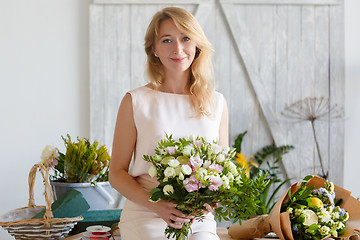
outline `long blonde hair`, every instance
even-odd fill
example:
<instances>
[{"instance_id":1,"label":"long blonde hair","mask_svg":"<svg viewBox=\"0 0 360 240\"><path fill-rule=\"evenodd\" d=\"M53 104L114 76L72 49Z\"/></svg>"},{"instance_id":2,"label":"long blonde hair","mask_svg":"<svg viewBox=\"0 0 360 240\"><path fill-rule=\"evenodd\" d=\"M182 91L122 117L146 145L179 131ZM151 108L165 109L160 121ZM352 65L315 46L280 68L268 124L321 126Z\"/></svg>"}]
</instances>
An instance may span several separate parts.
<instances>
[{"instance_id":1,"label":"long blonde hair","mask_svg":"<svg viewBox=\"0 0 360 240\"><path fill-rule=\"evenodd\" d=\"M154 89L159 89L159 88L163 81L164 75L163 66L159 58L155 57L153 50L154 45L157 38L159 29L161 22L168 19L172 19L177 28L190 38L196 45L196 51L195 58L190 68L190 77L189 81L192 104L197 111L199 115L209 115L211 112L212 95L215 83L213 75L213 69L211 61L211 55L213 51L212 45L207 39L200 25L194 16L184 9L175 7L169 7L163 9L155 14L148 27L145 38L145 51L147 55L147 73L150 79L150 83Z\"/></svg>"}]
</instances>

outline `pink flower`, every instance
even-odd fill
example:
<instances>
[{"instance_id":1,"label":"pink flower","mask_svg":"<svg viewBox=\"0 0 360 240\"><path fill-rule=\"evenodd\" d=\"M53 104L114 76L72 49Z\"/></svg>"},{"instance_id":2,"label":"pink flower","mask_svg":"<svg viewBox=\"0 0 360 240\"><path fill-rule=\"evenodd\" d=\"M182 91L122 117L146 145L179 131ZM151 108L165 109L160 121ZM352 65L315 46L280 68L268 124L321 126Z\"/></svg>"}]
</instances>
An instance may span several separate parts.
<instances>
[{"instance_id":1,"label":"pink flower","mask_svg":"<svg viewBox=\"0 0 360 240\"><path fill-rule=\"evenodd\" d=\"M187 191L189 192L196 191L200 189L200 182L193 174L192 176L184 180L183 183L184 184Z\"/></svg>"},{"instance_id":2,"label":"pink flower","mask_svg":"<svg viewBox=\"0 0 360 240\"><path fill-rule=\"evenodd\" d=\"M167 153L171 155L175 154L175 150L176 151L178 147L176 146L174 147L166 147L165 149Z\"/></svg>"},{"instance_id":3,"label":"pink flower","mask_svg":"<svg viewBox=\"0 0 360 240\"><path fill-rule=\"evenodd\" d=\"M202 143L202 141L200 140L196 140L195 142L194 140L194 145L198 147L199 149L201 147Z\"/></svg>"},{"instance_id":4,"label":"pink flower","mask_svg":"<svg viewBox=\"0 0 360 240\"><path fill-rule=\"evenodd\" d=\"M215 170L217 173L221 173L223 171L224 167L218 164L211 164L208 169L211 171L215 169Z\"/></svg>"},{"instance_id":5,"label":"pink flower","mask_svg":"<svg viewBox=\"0 0 360 240\"><path fill-rule=\"evenodd\" d=\"M217 191L222 184L222 181L220 177L215 176L211 176L210 175L209 180L211 184L209 187L209 190L213 191Z\"/></svg>"},{"instance_id":6,"label":"pink flower","mask_svg":"<svg viewBox=\"0 0 360 240\"><path fill-rule=\"evenodd\" d=\"M203 160L199 157L201 156L196 155L198 156L193 157L195 156L191 156L190 159L190 163L193 168L201 167L203 163Z\"/></svg>"}]
</instances>

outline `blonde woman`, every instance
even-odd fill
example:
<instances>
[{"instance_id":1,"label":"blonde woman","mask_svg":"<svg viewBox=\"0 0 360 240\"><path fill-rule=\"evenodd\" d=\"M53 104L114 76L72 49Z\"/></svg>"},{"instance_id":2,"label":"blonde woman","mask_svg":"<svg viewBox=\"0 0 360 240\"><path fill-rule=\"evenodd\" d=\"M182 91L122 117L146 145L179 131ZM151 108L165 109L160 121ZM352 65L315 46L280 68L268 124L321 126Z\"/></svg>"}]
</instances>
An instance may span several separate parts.
<instances>
[{"instance_id":1,"label":"blonde woman","mask_svg":"<svg viewBox=\"0 0 360 240\"><path fill-rule=\"evenodd\" d=\"M124 96L119 108L115 129L109 177L111 185L121 193L127 200L122 212L119 226L122 240L151 239L165 239L164 231L167 225L176 228L181 228L182 224L191 221L191 217L185 215L175 208L175 204L164 200L154 203L149 201L149 191L157 185L157 181L148 175L148 170L151 164L143 160L143 155L154 155L154 148L159 140L165 138L165 133L172 134L174 138L185 137L192 135L205 137L209 141L218 140L220 145L228 145L228 116L227 105L223 95L215 91L210 57L212 52L212 48L199 24L192 14L181 8L170 7L157 12L149 24L145 38L145 49L147 56L147 71L149 78L149 84L130 91ZM216 233L216 223L210 211L203 222L194 221L192 228L193 232L189 239L205 240L219 239ZM134 153L134 164L129 174L129 166Z\"/></svg>"}]
</instances>

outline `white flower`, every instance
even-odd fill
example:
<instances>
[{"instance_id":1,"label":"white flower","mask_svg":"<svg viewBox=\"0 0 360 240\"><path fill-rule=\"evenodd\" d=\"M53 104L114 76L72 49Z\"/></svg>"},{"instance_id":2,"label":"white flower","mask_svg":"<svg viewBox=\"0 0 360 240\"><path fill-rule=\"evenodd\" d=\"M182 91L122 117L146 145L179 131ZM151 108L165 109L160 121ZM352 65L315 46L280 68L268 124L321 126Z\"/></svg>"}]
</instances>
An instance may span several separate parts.
<instances>
[{"instance_id":1,"label":"white flower","mask_svg":"<svg viewBox=\"0 0 360 240\"><path fill-rule=\"evenodd\" d=\"M204 168L199 168L197 171L198 176L201 178L202 178L207 175L208 171Z\"/></svg>"},{"instance_id":2,"label":"white flower","mask_svg":"<svg viewBox=\"0 0 360 240\"><path fill-rule=\"evenodd\" d=\"M59 152L57 148L51 145L46 145L42 152L41 158L42 161L41 162L49 169L54 167L58 164Z\"/></svg>"},{"instance_id":3,"label":"white flower","mask_svg":"<svg viewBox=\"0 0 360 240\"><path fill-rule=\"evenodd\" d=\"M320 217L322 221L327 223L328 222L331 220L331 215L325 208L321 208L321 213Z\"/></svg>"},{"instance_id":4,"label":"white flower","mask_svg":"<svg viewBox=\"0 0 360 240\"><path fill-rule=\"evenodd\" d=\"M178 160L174 159L170 159L168 163L169 166L174 168L178 166L180 164Z\"/></svg>"},{"instance_id":5,"label":"white flower","mask_svg":"<svg viewBox=\"0 0 360 240\"><path fill-rule=\"evenodd\" d=\"M225 159L225 156L223 154L219 154L216 159L216 160L218 163L222 163Z\"/></svg>"},{"instance_id":6,"label":"white flower","mask_svg":"<svg viewBox=\"0 0 360 240\"><path fill-rule=\"evenodd\" d=\"M330 228L326 226L322 226L319 230L320 234L323 235L328 235L330 231Z\"/></svg>"},{"instance_id":7,"label":"white flower","mask_svg":"<svg viewBox=\"0 0 360 240\"><path fill-rule=\"evenodd\" d=\"M167 165L168 165L171 160L176 159L172 156L167 156L169 157L164 157L166 158L162 159L161 163Z\"/></svg>"},{"instance_id":8,"label":"white flower","mask_svg":"<svg viewBox=\"0 0 360 240\"><path fill-rule=\"evenodd\" d=\"M170 185L165 185L163 189L163 191L165 195L169 195L173 193L174 193L174 188Z\"/></svg>"},{"instance_id":9,"label":"white flower","mask_svg":"<svg viewBox=\"0 0 360 240\"><path fill-rule=\"evenodd\" d=\"M191 141L192 141L196 140L196 136L193 134L192 134L188 136L188 140Z\"/></svg>"},{"instance_id":10,"label":"white flower","mask_svg":"<svg viewBox=\"0 0 360 240\"><path fill-rule=\"evenodd\" d=\"M203 167L204 168L208 169L211 164L211 161L207 160L205 162L204 160Z\"/></svg>"},{"instance_id":11,"label":"white flower","mask_svg":"<svg viewBox=\"0 0 360 240\"><path fill-rule=\"evenodd\" d=\"M165 150L167 153L171 155L175 154L175 153L178 148L178 146L173 146L175 147L166 147Z\"/></svg>"},{"instance_id":12,"label":"white flower","mask_svg":"<svg viewBox=\"0 0 360 240\"><path fill-rule=\"evenodd\" d=\"M223 184L224 187L228 189L230 188L229 181L229 180L225 175L221 177Z\"/></svg>"},{"instance_id":13,"label":"white flower","mask_svg":"<svg viewBox=\"0 0 360 240\"><path fill-rule=\"evenodd\" d=\"M181 167L181 171L186 175L190 175L192 172L192 168L188 165L182 165Z\"/></svg>"},{"instance_id":14,"label":"white flower","mask_svg":"<svg viewBox=\"0 0 360 240\"><path fill-rule=\"evenodd\" d=\"M307 226L309 226L313 224L317 224L318 222L318 218L316 214L316 213L309 209L305 209L302 214L303 214L304 218L305 219L303 224Z\"/></svg>"},{"instance_id":15,"label":"white flower","mask_svg":"<svg viewBox=\"0 0 360 240\"><path fill-rule=\"evenodd\" d=\"M184 179L184 175L181 171L179 175L179 180L183 181Z\"/></svg>"},{"instance_id":16,"label":"white flower","mask_svg":"<svg viewBox=\"0 0 360 240\"><path fill-rule=\"evenodd\" d=\"M225 163L225 168L229 171L235 176L237 176L239 174L236 168L236 166L233 162L229 161Z\"/></svg>"},{"instance_id":17,"label":"white flower","mask_svg":"<svg viewBox=\"0 0 360 240\"><path fill-rule=\"evenodd\" d=\"M148 174L151 176L149 177L153 177L152 178L156 176L157 172L157 170L155 166L151 166L148 171Z\"/></svg>"},{"instance_id":18,"label":"white flower","mask_svg":"<svg viewBox=\"0 0 360 240\"><path fill-rule=\"evenodd\" d=\"M228 172L226 176L227 176L227 177L230 181L234 181L234 175L230 172Z\"/></svg>"},{"instance_id":19,"label":"white flower","mask_svg":"<svg viewBox=\"0 0 360 240\"><path fill-rule=\"evenodd\" d=\"M203 160L199 157L201 156L196 155L198 156L193 157L195 156L191 156L190 159L190 163L194 168L201 167L203 163Z\"/></svg>"},{"instance_id":20,"label":"white flower","mask_svg":"<svg viewBox=\"0 0 360 240\"><path fill-rule=\"evenodd\" d=\"M164 174L166 178L170 178L176 176L176 174L174 168L170 167L167 167L164 172Z\"/></svg>"},{"instance_id":21,"label":"white flower","mask_svg":"<svg viewBox=\"0 0 360 240\"><path fill-rule=\"evenodd\" d=\"M230 152L230 147L226 146L223 147L223 152L222 150L223 154L228 154L229 150Z\"/></svg>"},{"instance_id":22,"label":"white flower","mask_svg":"<svg viewBox=\"0 0 360 240\"><path fill-rule=\"evenodd\" d=\"M54 158L58 158L59 156L58 149L54 146L50 145L46 145L42 152L41 159L42 161L46 161L46 160Z\"/></svg>"},{"instance_id":23,"label":"white flower","mask_svg":"<svg viewBox=\"0 0 360 240\"><path fill-rule=\"evenodd\" d=\"M218 154L219 153L223 150L223 147L217 144L212 144L211 147L213 151L214 154Z\"/></svg>"},{"instance_id":24,"label":"white flower","mask_svg":"<svg viewBox=\"0 0 360 240\"><path fill-rule=\"evenodd\" d=\"M194 149L194 147L190 144L186 146L182 149L184 150L182 151L185 156L191 156L192 152Z\"/></svg>"}]
</instances>

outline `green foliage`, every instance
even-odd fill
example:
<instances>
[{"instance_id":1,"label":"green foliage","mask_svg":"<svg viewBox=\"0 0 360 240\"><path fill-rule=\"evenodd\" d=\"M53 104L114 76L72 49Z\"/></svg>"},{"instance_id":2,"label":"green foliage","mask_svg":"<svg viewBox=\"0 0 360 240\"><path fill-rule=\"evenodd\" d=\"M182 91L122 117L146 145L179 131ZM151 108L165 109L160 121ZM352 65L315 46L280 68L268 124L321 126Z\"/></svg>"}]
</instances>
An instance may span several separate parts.
<instances>
[{"instance_id":1,"label":"green foliage","mask_svg":"<svg viewBox=\"0 0 360 240\"><path fill-rule=\"evenodd\" d=\"M51 177L52 180L61 182L78 183L91 182L104 181L108 181L108 171L110 159L110 156L105 145L98 147L99 143L96 141L92 143L86 138L77 138L77 142L73 141L68 133L66 138L62 136L66 149L66 154L60 153L59 154L58 164L55 167L55 175Z\"/></svg>"},{"instance_id":2,"label":"green foliage","mask_svg":"<svg viewBox=\"0 0 360 240\"><path fill-rule=\"evenodd\" d=\"M259 196L260 206L256 211L256 215L261 215L270 213L271 210L276 202L276 195L283 186L292 179L286 178L282 181L280 177L282 173L280 169L279 164L282 160L283 155L287 153L295 147L291 145L285 145L277 147L275 144L271 144L264 147L255 153L253 157L257 163L257 165L254 164L250 170L250 176L251 178L258 175L266 176L267 183L263 190ZM234 146L237 150L238 153L240 153L242 143L247 131L239 134L235 141ZM270 192L271 189L271 188L275 186L274 192Z\"/></svg>"}]
</instances>

